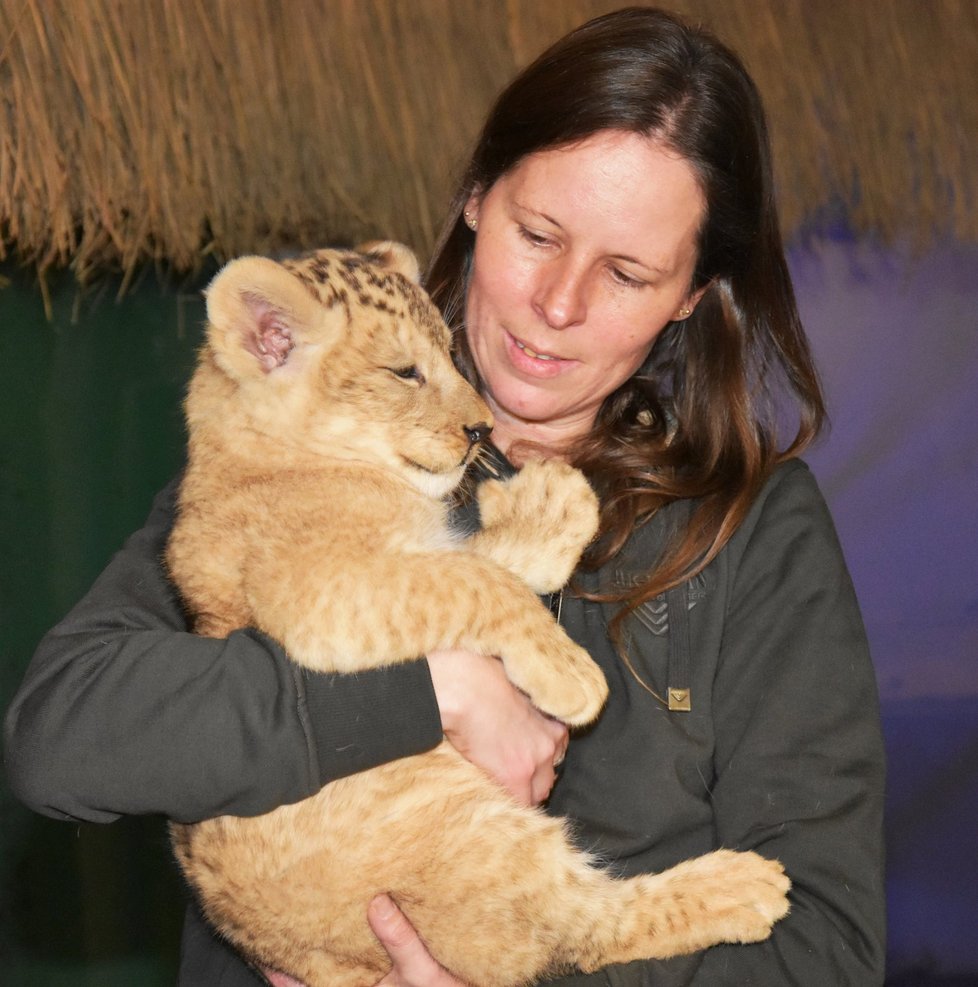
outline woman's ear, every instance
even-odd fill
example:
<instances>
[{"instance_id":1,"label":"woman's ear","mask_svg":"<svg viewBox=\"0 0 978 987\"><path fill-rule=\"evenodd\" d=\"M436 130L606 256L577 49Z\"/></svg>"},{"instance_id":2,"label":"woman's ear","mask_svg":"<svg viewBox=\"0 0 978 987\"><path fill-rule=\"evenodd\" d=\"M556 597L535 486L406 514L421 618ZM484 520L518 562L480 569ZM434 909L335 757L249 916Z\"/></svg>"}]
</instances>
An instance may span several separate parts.
<instances>
[{"instance_id":1,"label":"woman's ear","mask_svg":"<svg viewBox=\"0 0 978 987\"><path fill-rule=\"evenodd\" d=\"M480 188L476 188L471 193L465 203L463 210L463 218L465 223L471 230L475 231L478 227L479 213L481 205L482 191Z\"/></svg>"},{"instance_id":2,"label":"woman's ear","mask_svg":"<svg viewBox=\"0 0 978 987\"><path fill-rule=\"evenodd\" d=\"M689 294L680 305L673 317L673 321L680 321L689 318L704 295L713 282L708 282L707 284Z\"/></svg>"}]
</instances>

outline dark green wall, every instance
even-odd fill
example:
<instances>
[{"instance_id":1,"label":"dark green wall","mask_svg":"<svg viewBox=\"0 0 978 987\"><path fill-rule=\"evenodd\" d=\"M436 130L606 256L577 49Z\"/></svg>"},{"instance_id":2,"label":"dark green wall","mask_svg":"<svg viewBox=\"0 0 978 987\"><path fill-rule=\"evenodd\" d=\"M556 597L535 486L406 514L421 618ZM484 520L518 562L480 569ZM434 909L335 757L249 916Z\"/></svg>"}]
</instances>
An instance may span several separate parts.
<instances>
[{"instance_id":1,"label":"dark green wall","mask_svg":"<svg viewBox=\"0 0 978 987\"><path fill-rule=\"evenodd\" d=\"M120 302L117 281L80 296L69 274L49 278L52 318L48 321L34 274L6 263L0 271L7 284L0 291L0 597L0 705L5 709L39 638L85 590L126 535L140 525L156 490L178 469L184 452L180 402L200 340L204 314L199 281L176 284L148 271ZM3 780L0 789L0 977L6 985L124 987L173 983L182 894L171 866L162 821L130 818L108 826L62 823L36 816L17 804Z\"/></svg>"}]
</instances>

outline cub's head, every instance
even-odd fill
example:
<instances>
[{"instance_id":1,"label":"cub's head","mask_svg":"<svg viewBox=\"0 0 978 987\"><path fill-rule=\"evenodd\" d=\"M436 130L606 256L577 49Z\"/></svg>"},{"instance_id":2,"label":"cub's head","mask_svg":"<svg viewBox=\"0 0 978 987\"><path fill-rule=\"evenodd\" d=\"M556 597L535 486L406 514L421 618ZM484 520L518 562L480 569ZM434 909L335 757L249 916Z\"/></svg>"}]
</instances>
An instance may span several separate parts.
<instances>
[{"instance_id":1,"label":"cub's head","mask_svg":"<svg viewBox=\"0 0 978 987\"><path fill-rule=\"evenodd\" d=\"M228 263L207 290L208 336L186 405L192 444L196 433L219 434L221 445L237 456L269 468L307 468L329 456L391 469L428 495L441 497L455 487L493 420L488 407L454 367L449 356L450 332L418 283L417 258L404 245L386 242L364 246L361 252L325 249L282 263L251 256Z\"/></svg>"}]
</instances>

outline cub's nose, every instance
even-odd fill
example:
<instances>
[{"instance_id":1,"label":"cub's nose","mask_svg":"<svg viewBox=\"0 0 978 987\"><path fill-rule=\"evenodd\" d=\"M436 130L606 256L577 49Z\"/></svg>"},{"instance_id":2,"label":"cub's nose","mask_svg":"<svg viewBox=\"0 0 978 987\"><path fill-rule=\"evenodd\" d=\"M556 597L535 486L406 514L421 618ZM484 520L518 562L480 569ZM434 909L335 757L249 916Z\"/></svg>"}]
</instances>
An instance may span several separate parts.
<instances>
[{"instance_id":1,"label":"cub's nose","mask_svg":"<svg viewBox=\"0 0 978 987\"><path fill-rule=\"evenodd\" d=\"M492 426L484 422L471 426L463 426L463 430L468 438L470 447L485 440L489 435L492 430Z\"/></svg>"}]
</instances>

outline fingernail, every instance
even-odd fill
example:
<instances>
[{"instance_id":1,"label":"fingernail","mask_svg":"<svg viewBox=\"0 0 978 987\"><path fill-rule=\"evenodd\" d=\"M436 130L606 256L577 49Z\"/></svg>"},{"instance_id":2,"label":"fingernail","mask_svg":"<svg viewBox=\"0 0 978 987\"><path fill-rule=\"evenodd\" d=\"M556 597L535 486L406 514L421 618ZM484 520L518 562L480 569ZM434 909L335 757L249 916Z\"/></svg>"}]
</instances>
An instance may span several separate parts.
<instances>
[{"instance_id":1,"label":"fingernail","mask_svg":"<svg viewBox=\"0 0 978 987\"><path fill-rule=\"evenodd\" d=\"M386 895L380 895L372 900L371 907L376 917L385 920L390 919L395 913L396 909L391 899Z\"/></svg>"}]
</instances>

